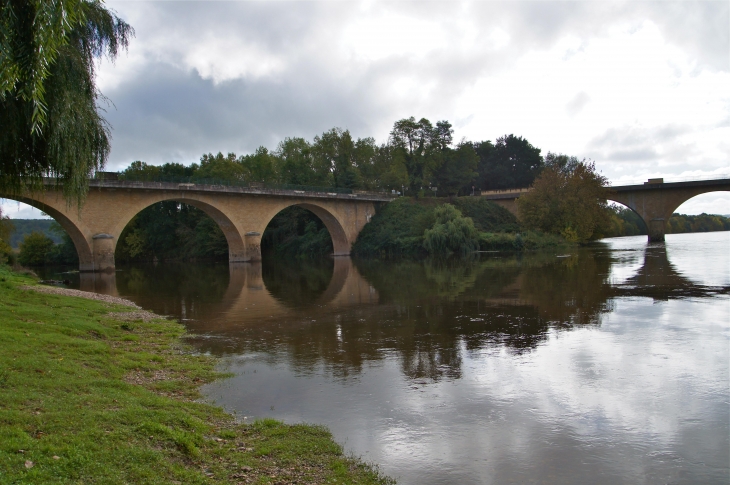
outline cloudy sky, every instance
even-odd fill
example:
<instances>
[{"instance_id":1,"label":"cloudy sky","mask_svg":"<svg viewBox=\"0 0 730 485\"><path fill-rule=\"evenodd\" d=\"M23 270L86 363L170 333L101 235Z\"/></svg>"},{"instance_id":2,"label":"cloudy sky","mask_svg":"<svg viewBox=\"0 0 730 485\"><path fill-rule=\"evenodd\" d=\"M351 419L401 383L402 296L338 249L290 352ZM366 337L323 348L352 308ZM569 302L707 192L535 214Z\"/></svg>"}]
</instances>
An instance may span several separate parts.
<instances>
[{"instance_id":1,"label":"cloudy sky","mask_svg":"<svg viewBox=\"0 0 730 485\"><path fill-rule=\"evenodd\" d=\"M505 133L522 136L543 150L591 158L613 184L636 183L662 175L666 180L730 175L730 2L515 1L419 2L295 1L160 2L107 0L107 5L133 26L137 34L130 47L115 63L101 62L98 87L114 104L107 108L107 118L113 127L113 148L108 169L122 169L132 161L193 163L207 152L249 153L262 145L272 149L286 136L312 137L334 126L348 129L356 136L385 141L394 121L411 116L452 122L457 140L494 140ZM700 196L680 207L684 213L730 213L730 192ZM32 216L26 208L10 202L2 207L11 217Z\"/></svg>"}]
</instances>

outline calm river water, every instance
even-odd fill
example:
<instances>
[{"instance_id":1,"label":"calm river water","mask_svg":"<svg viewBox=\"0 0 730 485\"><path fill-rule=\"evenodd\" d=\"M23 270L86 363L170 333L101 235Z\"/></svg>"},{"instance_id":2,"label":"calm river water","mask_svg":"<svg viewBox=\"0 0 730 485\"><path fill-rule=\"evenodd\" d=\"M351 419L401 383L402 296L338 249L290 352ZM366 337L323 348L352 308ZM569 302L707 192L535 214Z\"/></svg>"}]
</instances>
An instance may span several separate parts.
<instances>
[{"instance_id":1,"label":"calm river water","mask_svg":"<svg viewBox=\"0 0 730 485\"><path fill-rule=\"evenodd\" d=\"M204 387L205 395L248 421L263 417L325 424L344 447L405 484L484 483L636 484L641 483L730 483L730 232L668 236L665 244L647 244L645 236L612 239L564 254L484 255L476 261L456 263L362 262L342 258L317 264L265 263L261 265L164 265L121 268L116 277L85 275L75 285L128 297L148 309L180 318L192 334L191 342L201 351L223 357L223 367L235 377Z\"/></svg>"}]
</instances>

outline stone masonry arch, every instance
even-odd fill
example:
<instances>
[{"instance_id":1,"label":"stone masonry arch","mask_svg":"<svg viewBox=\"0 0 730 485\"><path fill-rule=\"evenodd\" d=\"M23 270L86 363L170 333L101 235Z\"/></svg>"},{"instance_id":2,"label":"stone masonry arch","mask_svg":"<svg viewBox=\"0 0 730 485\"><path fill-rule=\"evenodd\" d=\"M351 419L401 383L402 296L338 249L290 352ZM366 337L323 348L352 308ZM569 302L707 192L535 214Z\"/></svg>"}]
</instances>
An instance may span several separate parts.
<instances>
[{"instance_id":1,"label":"stone masonry arch","mask_svg":"<svg viewBox=\"0 0 730 485\"><path fill-rule=\"evenodd\" d=\"M321 220L327 229L332 240L333 246L333 253L335 256L346 255L350 254L350 249L351 243L341 221L338 217L325 207L316 203L294 201L290 203L284 203L279 206L273 206L267 215L268 219L260 233L261 237L272 219L282 211L290 207L300 207L311 212Z\"/></svg>"},{"instance_id":2,"label":"stone masonry arch","mask_svg":"<svg viewBox=\"0 0 730 485\"><path fill-rule=\"evenodd\" d=\"M641 214L631 207L619 201L611 199L612 198L607 198L607 201L616 203L617 204L624 208L628 209L636 215L638 216L638 217L644 225L644 227L647 231L648 234L648 227L645 220Z\"/></svg>"},{"instance_id":3,"label":"stone masonry arch","mask_svg":"<svg viewBox=\"0 0 730 485\"><path fill-rule=\"evenodd\" d=\"M134 217L144 210L157 203L170 201L187 204L202 210L208 216L215 221L225 235L229 250L229 261L233 262L243 260L246 251L243 239L235 225L227 215L208 201L198 200L190 197L182 198L173 196L152 202L141 208L127 219L128 214L121 218L112 230L113 240L113 254L116 250L116 246L119 238L124 230Z\"/></svg>"},{"instance_id":4,"label":"stone masonry arch","mask_svg":"<svg viewBox=\"0 0 730 485\"><path fill-rule=\"evenodd\" d=\"M78 220L74 220L67 215L67 211L68 207L65 201L55 201L51 200L41 201L28 196L1 196L4 198L24 203L36 208L47 214L51 217L64 229L71 239L74 245L78 255L80 268L83 271L94 270L92 248L89 242L89 236L93 237L87 227Z\"/></svg>"},{"instance_id":5,"label":"stone masonry arch","mask_svg":"<svg viewBox=\"0 0 730 485\"><path fill-rule=\"evenodd\" d=\"M730 187L727 180L708 181L685 183L680 182L667 184L659 181L655 182L651 181L643 185L618 187L613 188L607 197L608 200L616 202L630 208L642 218L648 230L649 241L664 241L667 223L672 214L684 203L694 197L706 193L720 191L728 191Z\"/></svg>"},{"instance_id":6,"label":"stone masonry arch","mask_svg":"<svg viewBox=\"0 0 730 485\"><path fill-rule=\"evenodd\" d=\"M676 182L664 182L661 178L651 179L643 184L607 187L610 191L606 198L630 208L641 217L647 227L649 241L664 241L667 221L680 205L695 196L706 193L720 191L730 191L730 177L717 179ZM517 216L517 208L516 199L531 189L508 189L504 190L483 192L481 196L504 207Z\"/></svg>"}]
</instances>

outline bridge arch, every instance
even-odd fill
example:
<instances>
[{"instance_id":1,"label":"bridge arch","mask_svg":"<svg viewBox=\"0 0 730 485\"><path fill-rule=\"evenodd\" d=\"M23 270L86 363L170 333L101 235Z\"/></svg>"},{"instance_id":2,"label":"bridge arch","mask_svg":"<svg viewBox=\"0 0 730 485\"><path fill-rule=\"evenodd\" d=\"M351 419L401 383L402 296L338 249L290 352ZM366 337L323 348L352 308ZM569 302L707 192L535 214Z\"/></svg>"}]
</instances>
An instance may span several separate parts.
<instances>
[{"instance_id":1,"label":"bridge arch","mask_svg":"<svg viewBox=\"0 0 730 485\"><path fill-rule=\"evenodd\" d=\"M273 219L284 210L293 207L299 207L307 210L311 212L320 219L325 226L332 240L333 248L333 255L337 256L342 255L349 255L351 242L345 229L344 225L334 213L324 206L312 202L288 201L277 206L267 213L262 229L259 233L262 235Z\"/></svg>"},{"instance_id":2,"label":"bridge arch","mask_svg":"<svg viewBox=\"0 0 730 485\"><path fill-rule=\"evenodd\" d=\"M660 180L656 182L651 181L642 185L615 187L609 192L607 199L627 206L641 217L647 228L650 241L664 241L668 220L678 207L695 196L711 192L728 191L730 184L728 179L707 181L691 182L664 183Z\"/></svg>"},{"instance_id":3,"label":"bridge arch","mask_svg":"<svg viewBox=\"0 0 730 485\"><path fill-rule=\"evenodd\" d=\"M71 239L77 252L81 271L94 271L94 262L93 249L89 242L89 236L93 239L94 235L91 235L89 230L77 221L73 221L63 210L64 208L69 209L66 205L66 201L61 201L62 207L56 207L35 199L30 196L12 196L0 195L4 199L12 200L26 204L36 208L47 214L52 218L64 229Z\"/></svg>"},{"instance_id":4,"label":"bridge arch","mask_svg":"<svg viewBox=\"0 0 730 485\"><path fill-rule=\"evenodd\" d=\"M135 217L144 210L156 204L169 201L192 206L202 211L215 222L222 231L227 241L229 252L229 262L242 261L246 253L246 249L243 237L229 216L221 210L207 201L190 197L191 194L185 194L185 197L167 196L163 196L152 202L148 201L143 205L139 205L118 220L112 231L114 236L113 243L113 252L115 251L121 236L124 230L131 221Z\"/></svg>"}]
</instances>

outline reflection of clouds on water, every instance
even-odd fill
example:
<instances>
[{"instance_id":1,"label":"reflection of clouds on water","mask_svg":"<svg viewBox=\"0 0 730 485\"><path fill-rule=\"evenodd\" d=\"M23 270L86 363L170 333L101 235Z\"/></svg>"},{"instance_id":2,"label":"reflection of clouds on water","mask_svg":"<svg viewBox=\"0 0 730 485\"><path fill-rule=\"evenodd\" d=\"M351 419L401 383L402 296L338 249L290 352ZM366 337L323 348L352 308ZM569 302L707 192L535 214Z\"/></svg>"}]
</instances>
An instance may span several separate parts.
<instances>
[{"instance_id":1,"label":"reflection of clouds on water","mask_svg":"<svg viewBox=\"0 0 730 485\"><path fill-rule=\"evenodd\" d=\"M730 286L730 242L730 231L703 234L702 238L693 237L693 234L671 234L666 236L666 246L669 259L678 272L695 283L710 286ZM712 251L717 247L724 247L726 251ZM697 253L705 255L705 257L697 257Z\"/></svg>"},{"instance_id":2,"label":"reflection of clouds on water","mask_svg":"<svg viewBox=\"0 0 730 485\"><path fill-rule=\"evenodd\" d=\"M646 236L629 236L631 237L612 238L601 241L610 249L613 260L610 268L609 277L609 281L611 285L623 284L638 272L644 262L646 243Z\"/></svg>"},{"instance_id":3,"label":"reflection of clouds on water","mask_svg":"<svg viewBox=\"0 0 730 485\"><path fill-rule=\"evenodd\" d=\"M232 407L258 405L241 411L261 416L271 415L294 423L302 420L324 423L347 448L382 465L388 474L408 476L406 483L498 483L551 474L555 483L626 483L652 472L659 482L668 480L678 469L689 470L693 461L705 463L705 480L722 476L728 452L726 412L720 409L727 398L728 322L717 319L730 310L730 299L701 303L681 299L655 304L646 299L621 299L599 327L582 327L569 332L554 330L532 352L516 355L504 347L467 351L463 341L458 345L463 359L460 379L436 381L410 379L403 374L398 351L386 352L378 365L366 364L364 371L352 379L335 379L322 368L303 375L292 368L292 361L248 362L232 369L238 375L227 387L241 390L235 395L213 389L212 395ZM673 466L663 468L660 462L672 454ZM256 395L244 392L255 387ZM598 478L591 475L600 469Z\"/></svg>"},{"instance_id":4,"label":"reflection of clouds on water","mask_svg":"<svg viewBox=\"0 0 730 485\"><path fill-rule=\"evenodd\" d=\"M366 262L354 266L344 258L308 277L309 271L274 270L247 263L220 275L212 269L191 272L194 281L209 279L202 298L193 283L179 284L177 272L155 280L155 268L118 277L120 291L144 295L168 280L172 283L159 307L182 308L195 320L185 322L191 332L202 336L194 342L199 350L229 357L234 378L206 387L210 397L248 417L271 416L291 422L305 421L326 424L347 449L381 465L388 475L404 478L402 484L544 482L553 483L724 482L728 475L730 417L727 412L730 350L730 299L727 288L707 287L728 281L728 234L668 236L666 245L647 245L644 237L607 240L597 246L572 250L568 257L536 253L458 263Z\"/></svg>"}]
</instances>

